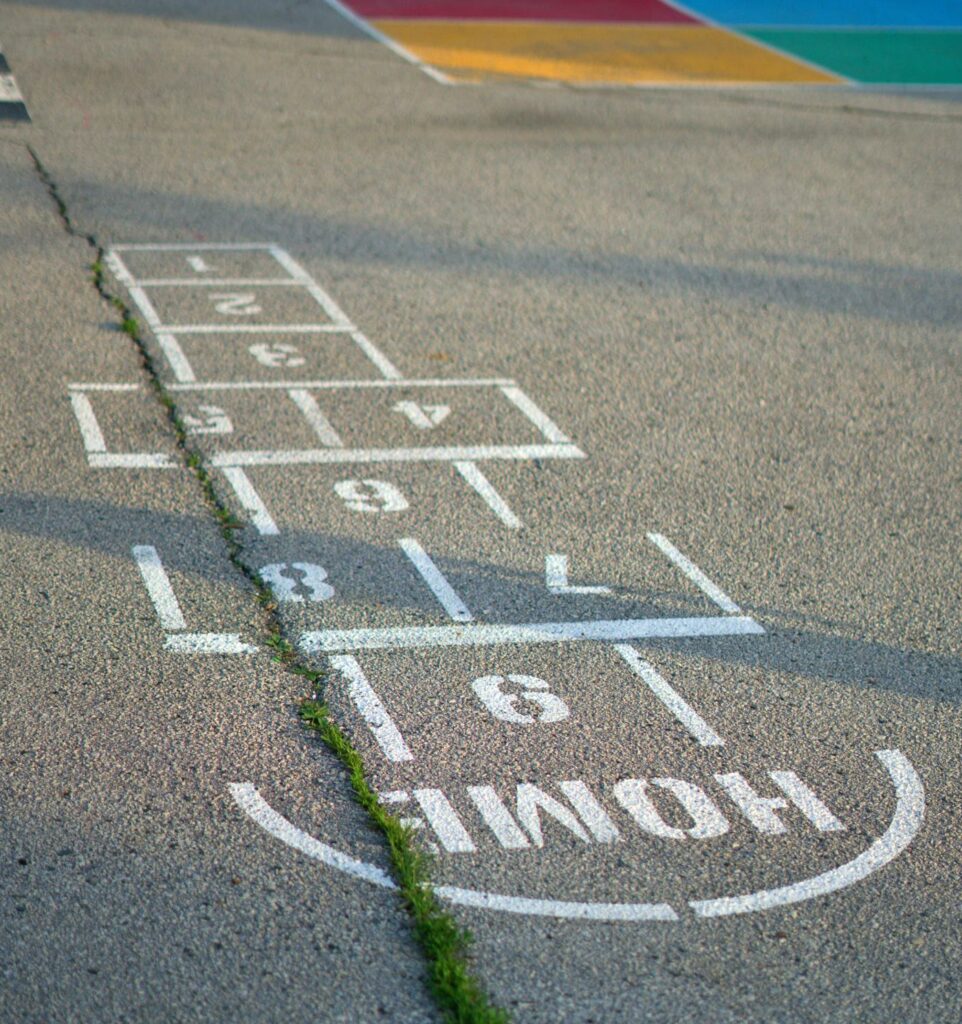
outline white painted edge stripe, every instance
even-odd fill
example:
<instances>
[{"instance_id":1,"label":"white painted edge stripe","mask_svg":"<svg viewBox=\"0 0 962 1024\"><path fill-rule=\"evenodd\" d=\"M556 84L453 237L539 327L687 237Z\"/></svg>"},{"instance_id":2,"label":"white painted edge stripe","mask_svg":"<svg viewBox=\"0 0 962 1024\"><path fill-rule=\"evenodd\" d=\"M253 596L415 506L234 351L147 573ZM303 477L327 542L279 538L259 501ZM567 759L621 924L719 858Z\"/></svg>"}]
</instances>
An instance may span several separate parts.
<instances>
[{"instance_id":1,"label":"white painted edge stripe","mask_svg":"<svg viewBox=\"0 0 962 1024\"><path fill-rule=\"evenodd\" d=\"M502 446L400 449L315 449L284 451L242 451L214 453L207 462L213 469L240 466L359 463L420 462L488 459L523 460L538 458L585 458L584 453L572 445ZM180 463L166 453L111 453L88 451L88 464L94 468L180 468Z\"/></svg>"},{"instance_id":2,"label":"white painted edge stripe","mask_svg":"<svg viewBox=\"0 0 962 1024\"><path fill-rule=\"evenodd\" d=\"M892 860L905 849L920 829L924 813L924 794L921 781L908 759L897 750L876 751L876 756L888 771L896 790L897 803L891 824L884 835L865 852L846 864L806 881L741 897L688 902L696 914L703 918L758 911L823 895L860 881ZM434 891L442 898L466 906L523 914L602 921L678 920L679 916L669 904L627 903L620 904L543 900L488 893L449 886L437 886ZM229 790L240 808L253 820L276 838L312 858L351 875L387 888L397 888L384 870L355 859L309 836L271 808L250 782L230 784Z\"/></svg>"},{"instance_id":3,"label":"white painted edge stripe","mask_svg":"<svg viewBox=\"0 0 962 1024\"><path fill-rule=\"evenodd\" d=\"M745 895L689 902L692 908L699 917L713 917L754 912L809 899L836 891L862 880L896 858L909 844L921 828L925 811L924 789L920 778L909 760L899 750L879 750L874 753L889 773L895 786L897 802L893 818L886 832L865 851L850 862L812 878L786 886Z\"/></svg>"},{"instance_id":4,"label":"white painted edge stripe","mask_svg":"<svg viewBox=\"0 0 962 1024\"><path fill-rule=\"evenodd\" d=\"M222 654L227 655L250 654L258 652L257 646L242 642L238 633L190 633L166 635L164 649L173 652L191 654Z\"/></svg>"},{"instance_id":5,"label":"white painted edge stripe","mask_svg":"<svg viewBox=\"0 0 962 1024\"><path fill-rule=\"evenodd\" d=\"M432 447L403 449L316 449L281 451L244 451L216 453L210 457L210 465L217 467L232 465L272 465L350 463L441 461L487 459L584 458L584 454L574 445L551 445L479 446Z\"/></svg>"},{"instance_id":6,"label":"white painted edge stripe","mask_svg":"<svg viewBox=\"0 0 962 1024\"><path fill-rule=\"evenodd\" d=\"M354 329L349 325L307 322L290 324L238 323L176 324L163 324L158 321L150 324L153 331L180 334L215 334L226 333L230 334L253 333L349 333ZM135 289L129 289L132 295Z\"/></svg>"},{"instance_id":7,"label":"white painted edge stripe","mask_svg":"<svg viewBox=\"0 0 962 1024\"><path fill-rule=\"evenodd\" d=\"M123 243L112 245L109 253L129 251L157 251L161 252L184 251L253 251L260 250L269 252L276 247L273 243L220 243L199 242L195 243Z\"/></svg>"},{"instance_id":8,"label":"white painted edge stripe","mask_svg":"<svg viewBox=\"0 0 962 1024\"><path fill-rule=\"evenodd\" d=\"M395 889L396 885L385 871L344 854L332 847L315 839L296 827L270 807L250 782L229 784L229 790L236 803L247 815L274 837L311 858L352 876L388 889Z\"/></svg>"},{"instance_id":9,"label":"white painted edge stripe","mask_svg":"<svg viewBox=\"0 0 962 1024\"><path fill-rule=\"evenodd\" d=\"M421 648L586 641L627 641L650 638L661 638L764 634L764 629L750 617L719 617L639 619L549 623L522 625L476 623L445 626L399 627L309 631L302 633L299 643L300 649L309 653L378 649Z\"/></svg>"},{"instance_id":10,"label":"white painted edge stripe","mask_svg":"<svg viewBox=\"0 0 962 1024\"><path fill-rule=\"evenodd\" d=\"M144 290L137 285L128 285L128 293L140 311L152 332L158 334L167 330L162 324L158 313Z\"/></svg>"},{"instance_id":11,"label":"white painted edge stripe","mask_svg":"<svg viewBox=\"0 0 962 1024\"><path fill-rule=\"evenodd\" d=\"M458 84L439 70L421 60L404 47L380 31L364 19L360 17L338 0L324 0L328 5L356 27L403 59L417 68L437 83L444 85L453 85Z\"/></svg>"},{"instance_id":12,"label":"white painted edge stripe","mask_svg":"<svg viewBox=\"0 0 962 1024\"><path fill-rule=\"evenodd\" d=\"M473 616L462 600L418 541L413 538L400 538L398 543L450 618L456 622L473 622Z\"/></svg>"},{"instance_id":13,"label":"white painted edge stripe","mask_svg":"<svg viewBox=\"0 0 962 1024\"><path fill-rule=\"evenodd\" d=\"M328 389L344 389L429 387L433 388L448 387L499 387L513 383L510 379L433 379L314 380L244 381L181 382L168 385L170 391L240 390L306 388L311 390ZM138 391L144 389L140 383L75 382L68 384L69 391Z\"/></svg>"},{"instance_id":14,"label":"white painted edge stripe","mask_svg":"<svg viewBox=\"0 0 962 1024\"><path fill-rule=\"evenodd\" d=\"M246 286L269 287L280 286L295 287L302 286L303 282L290 277L284 278L199 278L145 278L137 279L134 283L142 287L189 287Z\"/></svg>"},{"instance_id":15,"label":"white painted edge stripe","mask_svg":"<svg viewBox=\"0 0 962 1024\"><path fill-rule=\"evenodd\" d=\"M90 452L88 456L88 464L93 468L124 468L177 469L182 468L180 463L171 456L161 453L106 453Z\"/></svg>"},{"instance_id":16,"label":"white painted edge stripe","mask_svg":"<svg viewBox=\"0 0 962 1024\"><path fill-rule=\"evenodd\" d=\"M224 467L223 472L225 477L233 489L239 501L250 517L252 523L261 535L278 535L280 531L269 511L244 470L238 467Z\"/></svg>"},{"instance_id":17,"label":"white painted edge stripe","mask_svg":"<svg viewBox=\"0 0 962 1024\"><path fill-rule=\"evenodd\" d=\"M392 762L403 762L413 760L413 756L397 727L383 704L364 674L357 660L350 656L341 655L330 658L330 663L333 669L341 673L348 680L348 693L352 701L371 731L378 745L388 760Z\"/></svg>"},{"instance_id":18,"label":"white painted edge stripe","mask_svg":"<svg viewBox=\"0 0 962 1024\"><path fill-rule=\"evenodd\" d=\"M537 899L482 892L455 887L437 886L434 891L440 897L460 905L503 912L568 919L607 921L678 921L678 915L670 905L663 903L640 903L630 904L599 903Z\"/></svg>"},{"instance_id":19,"label":"white painted edge stripe","mask_svg":"<svg viewBox=\"0 0 962 1024\"><path fill-rule=\"evenodd\" d=\"M316 400L306 389L298 388L292 388L288 392L291 399L302 413L321 443L328 447L343 448L343 442L321 410Z\"/></svg>"},{"instance_id":20,"label":"white painted edge stripe","mask_svg":"<svg viewBox=\"0 0 962 1024\"><path fill-rule=\"evenodd\" d=\"M132 553L161 626L166 630L185 630L187 625L168 575L164 569L156 547L149 545L137 545L132 547Z\"/></svg>"},{"instance_id":21,"label":"white painted edge stripe","mask_svg":"<svg viewBox=\"0 0 962 1024\"><path fill-rule=\"evenodd\" d=\"M15 80L13 74L9 73L0 74L0 102L23 102L23 97Z\"/></svg>"},{"instance_id":22,"label":"white painted edge stripe","mask_svg":"<svg viewBox=\"0 0 962 1024\"><path fill-rule=\"evenodd\" d=\"M512 529L519 529L522 525L521 521L504 500L474 462L468 461L456 461L454 464L457 471L471 487L475 490L504 525Z\"/></svg>"},{"instance_id":23,"label":"white painted edge stripe","mask_svg":"<svg viewBox=\"0 0 962 1024\"><path fill-rule=\"evenodd\" d=\"M354 330L351 334L352 339L365 355L382 373L389 380L400 380L403 376L394 364L359 330Z\"/></svg>"},{"instance_id":24,"label":"white painted edge stripe","mask_svg":"<svg viewBox=\"0 0 962 1024\"><path fill-rule=\"evenodd\" d=\"M500 388L503 394L540 430L547 440L555 443L564 444L570 443L570 440L544 412L519 388L515 386L505 386Z\"/></svg>"},{"instance_id":25,"label":"white painted edge stripe","mask_svg":"<svg viewBox=\"0 0 962 1024\"><path fill-rule=\"evenodd\" d=\"M156 340L178 382L196 382L196 376L184 352L175 336L169 333L160 332L156 336Z\"/></svg>"},{"instance_id":26,"label":"white painted edge stripe","mask_svg":"<svg viewBox=\"0 0 962 1024\"><path fill-rule=\"evenodd\" d=\"M80 429L85 450L88 453L106 453L106 443L90 401L84 393L74 392L69 395L70 401Z\"/></svg>"},{"instance_id":27,"label":"white painted edge stripe","mask_svg":"<svg viewBox=\"0 0 962 1024\"><path fill-rule=\"evenodd\" d=\"M657 533L647 533L648 539L654 544L714 603L724 611L733 614L740 614L741 608L734 602L690 560L662 535Z\"/></svg>"},{"instance_id":28,"label":"white painted edge stripe","mask_svg":"<svg viewBox=\"0 0 962 1024\"><path fill-rule=\"evenodd\" d=\"M643 680L655 696L701 746L724 746L724 741L694 710L647 661L642 659L634 648L627 644L618 644L615 649L632 670Z\"/></svg>"}]
</instances>

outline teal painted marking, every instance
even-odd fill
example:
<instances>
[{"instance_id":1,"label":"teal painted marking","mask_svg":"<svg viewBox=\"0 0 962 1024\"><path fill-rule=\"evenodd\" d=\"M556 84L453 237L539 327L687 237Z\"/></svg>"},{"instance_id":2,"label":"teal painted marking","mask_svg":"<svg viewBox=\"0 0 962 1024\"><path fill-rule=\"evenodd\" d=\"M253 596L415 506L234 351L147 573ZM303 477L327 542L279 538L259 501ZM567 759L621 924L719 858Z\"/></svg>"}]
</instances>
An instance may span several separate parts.
<instances>
[{"instance_id":1,"label":"teal painted marking","mask_svg":"<svg viewBox=\"0 0 962 1024\"><path fill-rule=\"evenodd\" d=\"M798 56L853 80L869 84L962 85L962 30L942 31L938 30L788 29L749 29L745 34L784 51Z\"/></svg>"}]
</instances>

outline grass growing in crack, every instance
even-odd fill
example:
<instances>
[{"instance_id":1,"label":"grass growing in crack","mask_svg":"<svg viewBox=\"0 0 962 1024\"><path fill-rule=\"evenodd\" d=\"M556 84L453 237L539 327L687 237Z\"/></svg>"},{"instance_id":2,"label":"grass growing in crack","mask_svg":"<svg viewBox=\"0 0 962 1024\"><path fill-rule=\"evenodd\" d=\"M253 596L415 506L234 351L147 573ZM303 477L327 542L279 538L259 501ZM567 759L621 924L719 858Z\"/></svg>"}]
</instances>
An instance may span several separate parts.
<instances>
[{"instance_id":1,"label":"grass growing in crack","mask_svg":"<svg viewBox=\"0 0 962 1024\"><path fill-rule=\"evenodd\" d=\"M301 722L322 740L348 772L355 800L366 812L372 826L384 836L401 898L412 920L415 936L428 963L430 989L450 1024L508 1024L508 1012L492 1005L469 969L468 952L471 937L439 903L430 883L430 856L418 848L410 829L384 809L368 782L361 757L331 717L322 697L324 673L302 662L284 634L273 593L245 561L236 533L243 525L219 497L199 451L193 447L175 403L166 388L131 308L107 288L104 270L105 252L94 236L77 230L53 179L34 150L28 147L39 177L54 202L67 234L84 240L97 255L90 268L92 282L101 298L115 309L121 318L121 328L133 342L152 390L168 417L181 458L196 478L225 543L229 560L251 585L266 619L266 645L274 651L274 660L311 685L313 696L301 699L297 710Z\"/></svg>"},{"instance_id":2,"label":"grass growing in crack","mask_svg":"<svg viewBox=\"0 0 962 1024\"><path fill-rule=\"evenodd\" d=\"M316 733L347 769L355 798L387 841L394 876L398 884L402 899L414 922L415 933L430 963L430 982L433 994L449 1020L458 1024L506 1024L508 1017L505 1011L491 1005L468 968L466 956L471 939L469 933L459 927L451 915L442 909L430 884L430 857L416 846L411 830L383 808L367 780L361 759L332 718L325 704L316 698L307 698L300 703L299 714L302 722Z\"/></svg>"}]
</instances>

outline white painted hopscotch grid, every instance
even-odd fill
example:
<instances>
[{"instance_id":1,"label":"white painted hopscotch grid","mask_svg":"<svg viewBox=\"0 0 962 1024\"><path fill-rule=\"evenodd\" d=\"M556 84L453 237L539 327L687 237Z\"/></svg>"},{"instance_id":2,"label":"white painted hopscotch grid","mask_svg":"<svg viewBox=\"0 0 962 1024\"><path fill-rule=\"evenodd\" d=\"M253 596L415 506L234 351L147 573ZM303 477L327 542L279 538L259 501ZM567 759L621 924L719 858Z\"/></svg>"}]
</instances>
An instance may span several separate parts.
<instances>
[{"instance_id":1,"label":"white painted hopscotch grid","mask_svg":"<svg viewBox=\"0 0 962 1024\"><path fill-rule=\"evenodd\" d=\"M282 530L247 472L250 467L307 465L384 466L399 463L450 463L473 497L505 530L524 531L523 510L512 509L478 465L487 460L582 459L585 453L511 380L407 380L296 261L276 245L207 245L117 246L106 259L149 325L176 381L168 389L184 397L180 415L188 432L204 436L204 462L223 476L254 529L262 536L278 536ZM720 613L686 617L565 619L527 623L479 621L462 596L418 537L395 537L408 563L411 584L432 594L442 623L378 628L304 629L297 644L304 653L326 655L334 677L389 766L416 761L422 752L410 746L359 661L364 651L519 646L582 642L605 645L630 682L631 699L654 700L689 740L703 748L724 748L727 742L635 646L647 639L761 635L765 630L666 536L652 531L646 538ZM854 860L819 875L781 887L707 898L686 898L684 904L583 902L533 898L439 885L437 895L464 905L516 913L608 921L675 921L685 913L704 918L752 912L812 898L853 884L886 864L906 847L921 826L924 804L921 783L910 763L896 750L875 752L894 785L897 803L889 829ZM403 819L433 837L432 846L452 855L478 852L471 830L481 822L503 851L543 847L539 808L584 843L613 843L623 835L590 783L571 778L556 781L557 797L531 781L518 782L512 811L492 785L470 785L458 793L427 787L382 792L384 804L416 804L422 817ZM611 788L615 800L645 833L671 839L715 839L729 830L728 820L705 789L683 779L622 779ZM788 831L778 812L792 806L818 833L841 833L847 827L793 770L768 771L776 796L765 796L737 771L715 772L714 785L760 834L773 835ZM233 632L191 632L156 545L134 545L132 555L165 638L165 650L183 654L250 654L258 649ZM116 451L111 444L122 416L98 417L99 408L139 390L136 384L89 383L70 385L69 397L90 466L101 468L172 468L181 464L172 453ZM470 687L494 720L525 726L563 722L572 713L566 700L544 678L512 673L478 676ZM384 873L306 835L268 805L250 782L230 787L238 806L265 830L310 857L381 886L394 884ZM301 560L271 563L256 570L279 602L325 602L338 596L337 570ZM241 346L274 380L199 381L185 349L219 337ZM381 379L296 379L291 372L309 365L300 337L344 339ZM361 513L402 512L410 506L400 488L371 471L334 482L334 492L350 510ZM231 440L245 415L243 397L278 403L268 431L290 430L292 421L313 446L238 447ZM549 549L544 555L544 590L554 600L614 595L604 581L570 583L568 554ZM673 794L696 823L685 830L664 820L645 793L648 785ZM499 416L470 420L471 398ZM393 446L381 442L403 430L411 443ZM480 818L461 819L466 800ZM477 424L495 424L492 438ZM277 296L296 296L286 309ZM358 423L370 433L361 444ZM297 313L271 318L275 309Z\"/></svg>"}]
</instances>

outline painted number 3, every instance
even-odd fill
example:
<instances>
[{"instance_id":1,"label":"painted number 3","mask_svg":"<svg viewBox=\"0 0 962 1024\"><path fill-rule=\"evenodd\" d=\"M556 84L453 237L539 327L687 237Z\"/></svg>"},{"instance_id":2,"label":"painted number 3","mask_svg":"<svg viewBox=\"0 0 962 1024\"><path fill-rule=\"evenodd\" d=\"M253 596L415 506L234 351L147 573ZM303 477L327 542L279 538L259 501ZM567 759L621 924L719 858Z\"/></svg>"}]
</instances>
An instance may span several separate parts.
<instances>
[{"instance_id":1,"label":"painted number 3","mask_svg":"<svg viewBox=\"0 0 962 1024\"><path fill-rule=\"evenodd\" d=\"M471 683L471 687L490 713L500 720L516 724L531 725L537 723L549 723L561 721L569 717L570 711L564 700L549 691L547 682L537 677L513 674L506 677L494 675L477 678ZM519 704L523 707L526 703L539 709L535 715L519 709ZM508 684L513 684L512 689L506 688Z\"/></svg>"}]
</instances>

